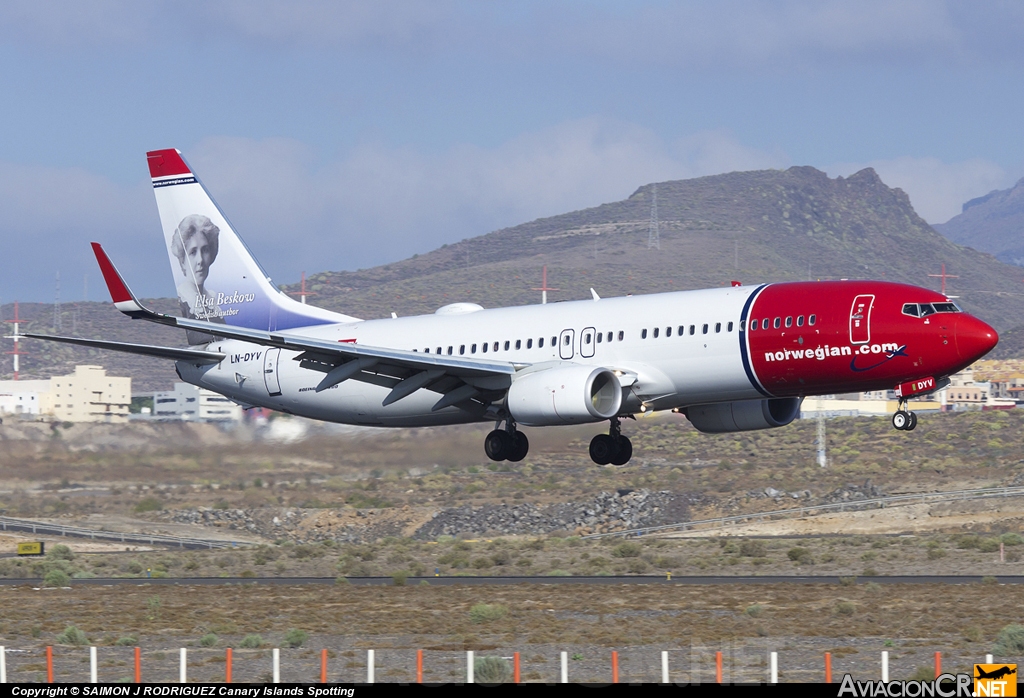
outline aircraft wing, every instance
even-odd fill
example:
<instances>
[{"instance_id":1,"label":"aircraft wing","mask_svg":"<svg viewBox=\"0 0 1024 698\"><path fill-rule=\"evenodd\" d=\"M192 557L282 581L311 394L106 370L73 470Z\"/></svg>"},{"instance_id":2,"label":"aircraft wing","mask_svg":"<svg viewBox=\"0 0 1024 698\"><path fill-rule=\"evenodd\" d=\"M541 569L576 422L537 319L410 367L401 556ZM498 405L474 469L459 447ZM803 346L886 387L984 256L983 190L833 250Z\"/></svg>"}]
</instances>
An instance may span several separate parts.
<instances>
[{"instance_id":1,"label":"aircraft wing","mask_svg":"<svg viewBox=\"0 0 1024 698\"><path fill-rule=\"evenodd\" d=\"M225 358L224 354L202 350L177 348L89 339L30 333L25 333L20 336L89 347L184 361L199 364L217 364Z\"/></svg>"},{"instance_id":2,"label":"aircraft wing","mask_svg":"<svg viewBox=\"0 0 1024 698\"><path fill-rule=\"evenodd\" d=\"M131 317L216 336L301 352L297 358L303 368L324 372L327 376L316 386L319 392L351 378L392 388L392 392L383 400L386 406L422 388L444 394L433 410L457 404L462 405L487 393L504 392L511 384L511 377L526 364L441 355L337 342L303 336L289 331L266 331L167 315L148 309L135 297L98 243L91 243L115 307L123 313Z\"/></svg>"}]
</instances>

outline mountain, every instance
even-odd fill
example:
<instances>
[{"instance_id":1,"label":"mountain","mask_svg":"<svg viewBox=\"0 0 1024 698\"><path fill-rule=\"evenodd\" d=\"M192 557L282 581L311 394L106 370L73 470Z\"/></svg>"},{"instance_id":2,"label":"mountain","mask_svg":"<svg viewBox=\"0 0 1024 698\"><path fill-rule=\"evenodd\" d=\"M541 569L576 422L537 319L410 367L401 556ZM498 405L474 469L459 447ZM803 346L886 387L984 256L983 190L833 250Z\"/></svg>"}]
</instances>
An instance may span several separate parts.
<instances>
[{"instance_id":1,"label":"mountain","mask_svg":"<svg viewBox=\"0 0 1024 698\"><path fill-rule=\"evenodd\" d=\"M995 190L984 196L970 200L963 205L962 212L946 223L933 226L941 233L954 242L992 254L1002 261L1024 267L1024 179L1020 179L1013 188L1005 190Z\"/></svg>"},{"instance_id":2,"label":"mountain","mask_svg":"<svg viewBox=\"0 0 1024 698\"><path fill-rule=\"evenodd\" d=\"M548 294L551 300L588 298L592 286L602 297L727 285L733 278L747 284L815 278L877 278L939 288L938 274L943 263L951 276L948 292L959 297L965 308L1003 329L1024 325L1024 309L1004 290L1021 285L1021 271L986 254L954 244L934 231L913 209L904 191L887 187L871 168L836 180L809 166L784 170L741 172L643 186L623 201L534 221L442 247L430 253L367 270L317 273L307 279L307 288L317 294L309 302L368 318L431 312L444 303L467 300L490 306L538 303L542 265L548 265L548 284L562 290ZM661 249L648 247L649 225L656 186Z\"/></svg>"},{"instance_id":3,"label":"mountain","mask_svg":"<svg viewBox=\"0 0 1024 698\"><path fill-rule=\"evenodd\" d=\"M946 289L966 308L1002 330L1024 326L1024 309L1014 293L1023 280L1021 270L939 235L917 215L904 191L887 187L871 168L835 180L809 166L790 169L740 172L642 186L625 200L538 220L444 246L432 252L374 268L352 272L319 272L306 279L311 303L366 318L429 313L448 302L471 301L490 307L538 303L542 266L547 265L550 301L590 298L590 287L605 297L728 285L734 279L746 284L807 279L876 278L938 288L941 264L954 278ZM26 340L22 374L28 377L65 372L75 363L100 363L113 373L134 376L134 391L168 388L175 378L170 362ZM125 319L108 304L79 304L77 320L70 305L63 306L62 333L84 336L181 346L185 339L169 328ZM22 316L31 318L22 331L53 332L52 306L44 304L21 305ZM649 247L651 213L656 197L659 226L659 247ZM165 298L154 303L165 312L176 312L177 302ZM10 305L3 307L3 318L12 317ZM283 287L295 294L299 284Z\"/></svg>"}]
</instances>

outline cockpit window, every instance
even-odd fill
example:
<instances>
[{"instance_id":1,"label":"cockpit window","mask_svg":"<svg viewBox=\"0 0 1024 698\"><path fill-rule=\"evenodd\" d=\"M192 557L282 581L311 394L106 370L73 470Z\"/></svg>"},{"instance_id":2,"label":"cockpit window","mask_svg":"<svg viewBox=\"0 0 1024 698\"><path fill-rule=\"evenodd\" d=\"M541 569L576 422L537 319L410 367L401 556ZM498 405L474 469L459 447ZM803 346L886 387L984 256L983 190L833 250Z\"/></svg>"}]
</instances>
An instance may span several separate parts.
<instances>
[{"instance_id":1,"label":"cockpit window","mask_svg":"<svg viewBox=\"0 0 1024 698\"><path fill-rule=\"evenodd\" d=\"M949 302L940 302L938 303L904 304L902 312L904 314L923 318L936 313L957 313L962 311L955 303Z\"/></svg>"}]
</instances>

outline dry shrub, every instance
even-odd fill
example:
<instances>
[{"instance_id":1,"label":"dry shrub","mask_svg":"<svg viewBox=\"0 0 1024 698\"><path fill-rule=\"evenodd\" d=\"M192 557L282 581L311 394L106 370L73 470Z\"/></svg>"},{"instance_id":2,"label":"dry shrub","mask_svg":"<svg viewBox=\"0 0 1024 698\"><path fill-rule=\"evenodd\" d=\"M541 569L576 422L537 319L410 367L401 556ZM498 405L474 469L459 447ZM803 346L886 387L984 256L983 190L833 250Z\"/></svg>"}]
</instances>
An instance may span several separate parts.
<instances>
[{"instance_id":1,"label":"dry shrub","mask_svg":"<svg viewBox=\"0 0 1024 698\"><path fill-rule=\"evenodd\" d=\"M506 606L499 604L476 604L470 608L470 618L473 623L481 624L499 620L507 616L508 610Z\"/></svg>"}]
</instances>

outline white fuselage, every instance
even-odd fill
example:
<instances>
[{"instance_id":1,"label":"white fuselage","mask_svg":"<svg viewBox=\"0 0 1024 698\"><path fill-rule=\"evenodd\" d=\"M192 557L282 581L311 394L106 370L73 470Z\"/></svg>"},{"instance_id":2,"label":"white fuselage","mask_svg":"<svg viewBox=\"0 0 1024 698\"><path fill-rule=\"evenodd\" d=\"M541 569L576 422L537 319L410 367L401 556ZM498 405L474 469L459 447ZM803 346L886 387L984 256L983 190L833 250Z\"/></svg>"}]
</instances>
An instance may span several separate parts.
<instances>
[{"instance_id":1,"label":"white fuselage","mask_svg":"<svg viewBox=\"0 0 1024 698\"><path fill-rule=\"evenodd\" d=\"M322 325L293 329L288 333L360 345L500 361L533 366L563 362L607 368L620 372L624 389L622 414L636 412L642 403L655 409L762 397L744 371L741 358L739 325L743 307L756 287L733 287L603 299ZM381 406L389 388L352 378L319 393L314 390L325 374L298 366L298 353L232 340L212 342L207 348L229 356L217 366L198 366L178 361L179 375L188 382L217 391L244 404L262 406L316 419L353 424L402 427L460 423L482 419L452 406L432 413L439 394L423 389L388 406Z\"/></svg>"}]
</instances>

